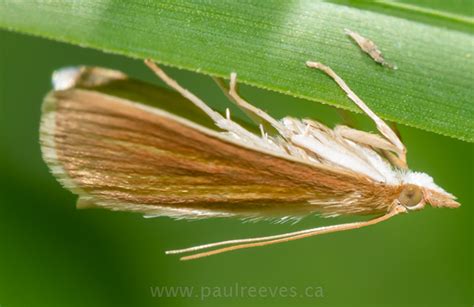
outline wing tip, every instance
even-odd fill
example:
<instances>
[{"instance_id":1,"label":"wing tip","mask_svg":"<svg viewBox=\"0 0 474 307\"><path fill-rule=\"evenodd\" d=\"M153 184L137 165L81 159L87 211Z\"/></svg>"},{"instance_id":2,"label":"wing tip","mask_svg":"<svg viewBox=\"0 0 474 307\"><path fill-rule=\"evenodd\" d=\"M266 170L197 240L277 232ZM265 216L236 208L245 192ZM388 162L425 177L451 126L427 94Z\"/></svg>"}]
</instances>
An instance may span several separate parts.
<instances>
[{"instance_id":1,"label":"wing tip","mask_svg":"<svg viewBox=\"0 0 474 307\"><path fill-rule=\"evenodd\" d=\"M52 77L52 83L54 90L64 90L69 89L75 86L80 76L82 69L78 66L71 66L67 67L64 67L54 71Z\"/></svg>"}]
</instances>

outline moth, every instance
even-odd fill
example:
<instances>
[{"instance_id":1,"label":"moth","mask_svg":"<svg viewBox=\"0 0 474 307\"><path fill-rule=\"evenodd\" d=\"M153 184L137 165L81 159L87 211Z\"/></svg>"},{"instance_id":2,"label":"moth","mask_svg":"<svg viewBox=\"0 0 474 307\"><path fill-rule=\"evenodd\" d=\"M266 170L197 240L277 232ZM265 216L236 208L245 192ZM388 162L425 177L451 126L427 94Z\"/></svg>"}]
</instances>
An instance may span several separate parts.
<instances>
[{"instance_id":1,"label":"moth","mask_svg":"<svg viewBox=\"0 0 474 307\"><path fill-rule=\"evenodd\" d=\"M361 49L363 51L369 55L374 61L380 64L396 70L397 66L389 63L385 60L380 49L376 46L374 42L364 37L358 33L348 29L345 29L345 33L355 41Z\"/></svg>"},{"instance_id":2,"label":"moth","mask_svg":"<svg viewBox=\"0 0 474 307\"><path fill-rule=\"evenodd\" d=\"M224 218L273 219L284 221L315 214L325 217L344 215L371 215L376 217L369 220L297 231L278 235L219 242L166 252L170 254L197 252L180 259L189 260L233 250L284 242L321 234L353 229L375 224L389 219L398 214L423 209L427 203L434 207L458 208L455 197L438 186L428 174L408 170L406 159L406 148L394 131L365 104L330 67L317 62L306 62L309 68L321 70L334 80L357 106L374 121L380 134L374 134L339 125L332 129L314 120L288 117L278 120L244 100L237 92L237 73L231 73L229 86L221 79L215 79L231 101L244 110L256 122L254 130L233 120L228 109L224 116L213 110L200 99L173 80L151 60L145 60L153 72L186 100L172 93L163 94L154 87L132 80L121 72L95 67L66 68L53 73L54 89L44 99L40 129L40 140L43 157L51 172L64 187L78 196L77 208L97 207L113 210L136 212L152 217L166 216L178 219ZM203 113L208 117L200 122L191 121L183 115ZM167 107L154 108L149 102L154 100L168 103Z\"/></svg>"}]
</instances>

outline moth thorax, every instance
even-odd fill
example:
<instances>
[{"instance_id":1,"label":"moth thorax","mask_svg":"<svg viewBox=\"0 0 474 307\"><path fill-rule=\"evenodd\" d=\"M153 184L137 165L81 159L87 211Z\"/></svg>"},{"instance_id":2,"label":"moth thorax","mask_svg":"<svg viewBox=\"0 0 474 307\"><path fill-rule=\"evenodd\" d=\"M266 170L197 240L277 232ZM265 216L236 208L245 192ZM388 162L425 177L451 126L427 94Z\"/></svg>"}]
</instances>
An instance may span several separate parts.
<instances>
[{"instance_id":1,"label":"moth thorax","mask_svg":"<svg viewBox=\"0 0 474 307\"><path fill-rule=\"evenodd\" d=\"M417 186L412 184L406 184L408 185L404 185L402 190L398 198L399 203L405 207L414 207L420 203L422 201L423 197L423 193L420 187Z\"/></svg>"}]
</instances>

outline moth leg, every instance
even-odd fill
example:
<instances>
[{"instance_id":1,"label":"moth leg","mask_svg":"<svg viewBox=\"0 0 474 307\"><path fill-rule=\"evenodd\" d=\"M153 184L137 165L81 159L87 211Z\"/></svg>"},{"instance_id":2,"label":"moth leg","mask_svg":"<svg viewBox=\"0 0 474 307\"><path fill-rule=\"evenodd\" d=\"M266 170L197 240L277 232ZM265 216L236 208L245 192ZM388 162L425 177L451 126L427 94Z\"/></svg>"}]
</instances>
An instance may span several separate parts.
<instances>
[{"instance_id":1,"label":"moth leg","mask_svg":"<svg viewBox=\"0 0 474 307\"><path fill-rule=\"evenodd\" d=\"M334 128L334 133L345 139L364 145L370 146L377 149L381 150L392 165L402 169L407 169L407 164L391 152L397 152L397 148L391 143L384 138L378 135L363 131L351 128L346 126L341 125Z\"/></svg>"},{"instance_id":2,"label":"moth leg","mask_svg":"<svg viewBox=\"0 0 474 307\"><path fill-rule=\"evenodd\" d=\"M393 209L384 215L367 221L350 223L314 228L290 233L272 236L257 238L253 238L237 240L233 240L220 242L203 245L181 250L166 252L169 253L178 253L192 251L221 245L234 244L238 244L231 246L225 247L180 258L180 260L191 260L218 254L230 251L247 248L256 247L280 243L296 240L317 235L342 231L360 228L376 224L389 219L398 214L407 212L407 209L400 205L398 205L393 207Z\"/></svg>"},{"instance_id":3,"label":"moth leg","mask_svg":"<svg viewBox=\"0 0 474 307\"><path fill-rule=\"evenodd\" d=\"M233 103L239 107L251 120L257 124L262 125L262 126L265 130L266 131L271 133L272 134L278 133L278 131L269 123L259 116L248 109L244 108L240 105L237 102L230 94L229 92L229 88L226 83L222 78L219 78L213 77L213 79L222 91L227 98Z\"/></svg>"},{"instance_id":4,"label":"moth leg","mask_svg":"<svg viewBox=\"0 0 474 307\"><path fill-rule=\"evenodd\" d=\"M256 146L259 146L261 143L261 138L255 135L244 128L230 119L230 114L228 110L226 112L226 117L224 117L217 112L213 110L209 107L200 99L192 93L178 84L176 81L171 78L160 68L150 59L146 59L145 64L161 79L169 86L174 89L178 92L184 97L191 101L195 105L207 114L215 123L218 127L222 129L235 134Z\"/></svg>"},{"instance_id":5,"label":"moth leg","mask_svg":"<svg viewBox=\"0 0 474 307\"><path fill-rule=\"evenodd\" d=\"M231 100L236 103L236 105L250 113L262 119L270 124L274 128L284 137L288 137L289 135L288 130L278 121L272 117L262 110L252 105L245 100L238 94L237 89L237 75L234 71L230 76L229 92L228 90L229 95L232 99Z\"/></svg>"},{"instance_id":6,"label":"moth leg","mask_svg":"<svg viewBox=\"0 0 474 307\"><path fill-rule=\"evenodd\" d=\"M396 147L396 152L400 160L406 165L406 148L400 140L395 132L379 117L350 89L343 79L336 74L331 68L325 65L318 62L307 61L306 64L308 67L313 68L320 69L333 79L341 88L347 95L361 110L373 120L377 128L382 135Z\"/></svg>"},{"instance_id":7,"label":"moth leg","mask_svg":"<svg viewBox=\"0 0 474 307\"><path fill-rule=\"evenodd\" d=\"M403 144L403 139L397 125L397 123L393 122L389 122L389 125L394 132Z\"/></svg>"},{"instance_id":8,"label":"moth leg","mask_svg":"<svg viewBox=\"0 0 474 307\"><path fill-rule=\"evenodd\" d=\"M225 118L217 112L213 110L208 106L200 99L192 93L178 84L176 81L171 78L159 67L150 59L146 59L145 64L162 80L169 86L178 92L207 114L215 123L220 122L225 120Z\"/></svg>"}]
</instances>

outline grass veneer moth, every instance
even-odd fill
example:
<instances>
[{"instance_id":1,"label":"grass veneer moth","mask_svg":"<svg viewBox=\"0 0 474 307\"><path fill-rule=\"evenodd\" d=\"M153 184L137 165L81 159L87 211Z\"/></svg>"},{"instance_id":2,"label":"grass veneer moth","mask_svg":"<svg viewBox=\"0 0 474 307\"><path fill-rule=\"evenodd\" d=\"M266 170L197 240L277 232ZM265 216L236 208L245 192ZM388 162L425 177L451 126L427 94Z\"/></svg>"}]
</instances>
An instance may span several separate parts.
<instances>
[{"instance_id":1,"label":"grass veneer moth","mask_svg":"<svg viewBox=\"0 0 474 307\"><path fill-rule=\"evenodd\" d=\"M65 68L53 74L54 89L44 99L40 136L43 157L53 174L63 186L78 195L77 207L81 208L96 207L114 210L139 212L149 216L167 216L180 219L193 219L219 217L235 217L255 219L277 219L284 220L316 214L326 217L345 215L376 215L371 220L321 227L273 236L225 241L166 252L172 254L215 248L209 251L200 252L180 258L188 260L233 250L288 241L316 235L363 227L384 221L398 214L421 209L427 204L436 207L458 207L455 197L436 185L430 175L409 170L406 163L406 149L398 137L347 85L331 68L316 62L306 62L308 67L321 70L335 80L353 102L375 122L380 136L343 126L331 129L314 120L287 117L277 120L245 101L236 91L236 73L231 73L229 89L221 79L216 80L231 100L244 110L259 124L260 133L255 133L232 120L228 111L225 117L214 111L196 96L182 87L151 61L145 63L166 83L189 101L173 93L130 79L121 72L91 67ZM207 114L207 118L196 123L187 119L180 114ZM152 107L149 101L169 102L166 107Z\"/></svg>"}]
</instances>

